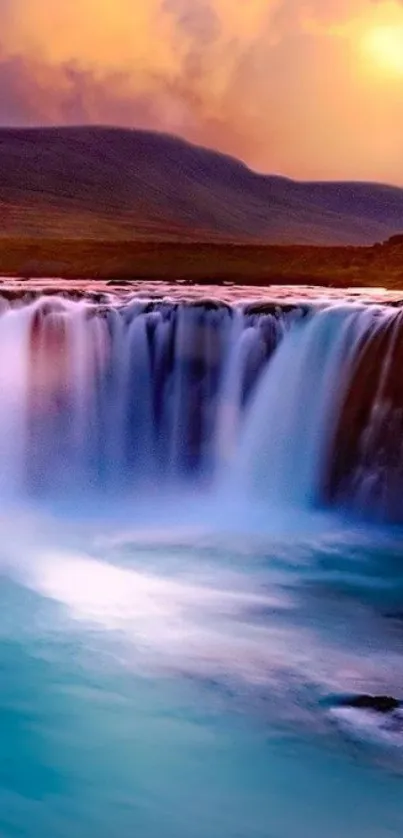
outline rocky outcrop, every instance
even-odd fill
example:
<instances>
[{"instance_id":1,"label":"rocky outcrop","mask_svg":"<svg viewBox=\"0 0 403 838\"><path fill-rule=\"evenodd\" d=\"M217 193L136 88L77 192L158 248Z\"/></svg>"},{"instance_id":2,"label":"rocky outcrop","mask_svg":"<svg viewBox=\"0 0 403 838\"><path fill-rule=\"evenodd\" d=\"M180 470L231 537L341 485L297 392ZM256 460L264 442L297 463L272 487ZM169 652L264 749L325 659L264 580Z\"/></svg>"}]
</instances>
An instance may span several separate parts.
<instances>
[{"instance_id":1,"label":"rocky outcrop","mask_svg":"<svg viewBox=\"0 0 403 838\"><path fill-rule=\"evenodd\" d=\"M394 312L381 310L371 326L364 334L352 364L347 390L343 398L326 472L324 476L324 496L328 501L356 506L361 510L397 521L403 521L403 311L399 309Z\"/></svg>"},{"instance_id":2,"label":"rocky outcrop","mask_svg":"<svg viewBox=\"0 0 403 838\"><path fill-rule=\"evenodd\" d=\"M374 695L362 694L360 695L339 698L336 704L340 707L344 707L361 710L367 710L382 714L388 714L400 709L402 707L402 703L394 697L382 695Z\"/></svg>"}]
</instances>

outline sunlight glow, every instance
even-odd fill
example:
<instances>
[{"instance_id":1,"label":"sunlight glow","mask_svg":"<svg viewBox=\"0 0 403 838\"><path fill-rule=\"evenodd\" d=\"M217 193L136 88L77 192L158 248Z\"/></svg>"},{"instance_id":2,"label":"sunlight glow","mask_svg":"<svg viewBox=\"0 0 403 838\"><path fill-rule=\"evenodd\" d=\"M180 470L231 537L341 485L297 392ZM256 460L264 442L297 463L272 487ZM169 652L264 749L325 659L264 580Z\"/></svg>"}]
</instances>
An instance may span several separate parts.
<instances>
[{"instance_id":1,"label":"sunlight glow","mask_svg":"<svg viewBox=\"0 0 403 838\"><path fill-rule=\"evenodd\" d=\"M377 26L367 31L362 40L362 46L366 55L372 62L376 69L393 76L403 76L403 24L398 25L391 25Z\"/></svg>"}]
</instances>

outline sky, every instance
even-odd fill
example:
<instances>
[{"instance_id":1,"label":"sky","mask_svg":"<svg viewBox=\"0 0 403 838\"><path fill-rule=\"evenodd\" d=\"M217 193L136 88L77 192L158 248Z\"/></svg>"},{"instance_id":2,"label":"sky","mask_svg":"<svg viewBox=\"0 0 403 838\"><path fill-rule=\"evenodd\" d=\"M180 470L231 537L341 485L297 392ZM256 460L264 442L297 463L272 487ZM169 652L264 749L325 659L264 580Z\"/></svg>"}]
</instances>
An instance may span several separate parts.
<instances>
[{"instance_id":1,"label":"sky","mask_svg":"<svg viewBox=\"0 0 403 838\"><path fill-rule=\"evenodd\" d=\"M0 0L0 125L108 124L164 130L241 158L254 169L304 179L364 179L403 185L403 0L168 0Z\"/></svg>"}]
</instances>

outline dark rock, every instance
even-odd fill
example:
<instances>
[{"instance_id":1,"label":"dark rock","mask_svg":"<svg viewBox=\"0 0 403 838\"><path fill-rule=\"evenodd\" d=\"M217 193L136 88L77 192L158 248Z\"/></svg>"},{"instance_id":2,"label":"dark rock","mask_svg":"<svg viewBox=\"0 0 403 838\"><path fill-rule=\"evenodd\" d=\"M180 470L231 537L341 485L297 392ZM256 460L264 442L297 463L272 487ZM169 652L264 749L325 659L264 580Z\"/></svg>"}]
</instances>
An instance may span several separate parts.
<instances>
[{"instance_id":1,"label":"dark rock","mask_svg":"<svg viewBox=\"0 0 403 838\"><path fill-rule=\"evenodd\" d=\"M393 697L387 696L374 696L363 694L361 695L345 697L338 700L338 705L342 707L350 707L354 709L370 710L382 714L392 713L402 707L402 703Z\"/></svg>"},{"instance_id":2,"label":"dark rock","mask_svg":"<svg viewBox=\"0 0 403 838\"><path fill-rule=\"evenodd\" d=\"M325 501L355 508L360 513L396 524L403 523L403 454L401 441L403 437L403 379L401 373L403 366L403 314L400 308L391 316L384 316L384 311L375 317L372 325L362 342L354 364L347 389L343 397L334 436L329 449L329 458L323 473L322 494Z\"/></svg>"}]
</instances>

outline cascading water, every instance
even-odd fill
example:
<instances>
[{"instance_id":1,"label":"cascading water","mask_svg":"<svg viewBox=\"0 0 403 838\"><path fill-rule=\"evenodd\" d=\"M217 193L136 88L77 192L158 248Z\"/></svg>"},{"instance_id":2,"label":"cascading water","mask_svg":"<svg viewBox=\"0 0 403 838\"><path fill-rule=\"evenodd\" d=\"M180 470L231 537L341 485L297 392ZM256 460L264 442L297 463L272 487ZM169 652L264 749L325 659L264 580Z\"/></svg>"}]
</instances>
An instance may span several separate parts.
<instances>
[{"instance_id":1,"label":"cascading water","mask_svg":"<svg viewBox=\"0 0 403 838\"><path fill-rule=\"evenodd\" d=\"M256 317L253 313L236 312L225 306L133 303L119 308L56 299L41 299L29 305L4 311L0 318L2 405L0 432L0 454L4 488L40 490L113 488L122 490L141 482L152 482L155 478L173 481L188 475L212 474L222 454L221 446L229 443L220 433L231 411L235 430L245 398L282 334L283 320L279 312Z\"/></svg>"},{"instance_id":2,"label":"cascading water","mask_svg":"<svg viewBox=\"0 0 403 838\"><path fill-rule=\"evenodd\" d=\"M257 490L271 502L286 503L297 506L306 506L321 502L321 477L330 454L331 444L357 353L370 333L378 312L374 309L350 305L313 310L302 320L296 322L268 365L249 411L239 455L240 478L242 485Z\"/></svg>"},{"instance_id":3,"label":"cascading water","mask_svg":"<svg viewBox=\"0 0 403 838\"><path fill-rule=\"evenodd\" d=\"M2 753L0 757L0 837L105 838L145 835L149 838L298 838L339 838L348 829L349 838L402 838L400 760L403 735L398 699L403 696L401 656L402 570L400 528L388 522L403 522L403 308L382 304L313 302L246 303L212 300L178 299L126 295L50 296L5 301L0 313L0 639ZM399 707L393 714L365 712L365 695L391 696L382 705ZM364 694L364 709L334 700Z\"/></svg>"},{"instance_id":4,"label":"cascading water","mask_svg":"<svg viewBox=\"0 0 403 838\"><path fill-rule=\"evenodd\" d=\"M27 305L3 309L0 319L0 377L2 394L0 420L0 457L2 492L128 490L138 484L227 477L239 490L256 491L272 503L304 506L330 499L368 507L368 495L384 515L400 513L398 499L402 484L402 447L379 468L379 456L403 412L402 389L390 383L398 373L396 356L401 350L403 330L400 310L385 306L337 305L299 308L260 306L233 307L214 303L187 304L133 300L125 304L77 302L56 297L41 298ZM360 383L369 377L365 359L377 369L371 390L367 387L360 403ZM353 399L356 419L351 435L342 417ZM360 411L366 415L358 426Z\"/></svg>"}]
</instances>

